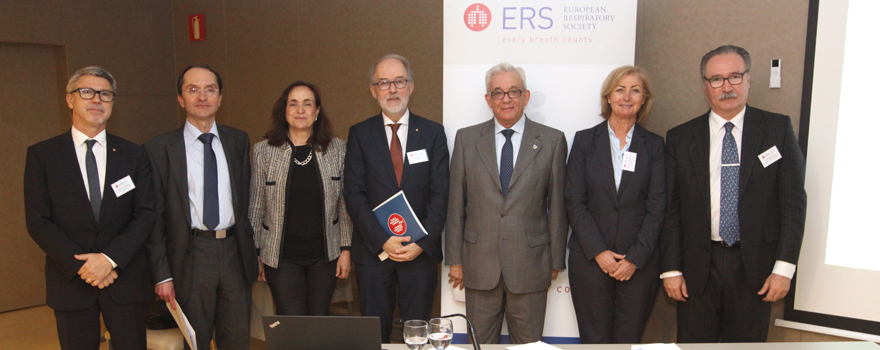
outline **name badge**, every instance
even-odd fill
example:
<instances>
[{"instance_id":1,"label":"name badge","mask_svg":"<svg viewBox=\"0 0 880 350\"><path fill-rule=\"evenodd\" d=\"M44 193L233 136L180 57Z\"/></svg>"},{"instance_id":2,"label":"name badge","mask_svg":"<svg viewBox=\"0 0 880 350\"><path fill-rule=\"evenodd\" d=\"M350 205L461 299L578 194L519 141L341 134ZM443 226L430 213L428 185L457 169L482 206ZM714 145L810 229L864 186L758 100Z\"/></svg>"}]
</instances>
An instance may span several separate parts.
<instances>
[{"instance_id":1,"label":"name badge","mask_svg":"<svg viewBox=\"0 0 880 350\"><path fill-rule=\"evenodd\" d=\"M134 184L130 177L131 176L126 176L126 177L112 184L111 186L115 193L117 197L119 197L132 190L135 188Z\"/></svg>"},{"instance_id":2,"label":"name badge","mask_svg":"<svg viewBox=\"0 0 880 350\"><path fill-rule=\"evenodd\" d=\"M419 163L429 161L428 156L425 149L415 151L411 152L407 152L407 156L408 158L409 164L417 164Z\"/></svg>"},{"instance_id":3,"label":"name badge","mask_svg":"<svg viewBox=\"0 0 880 350\"><path fill-rule=\"evenodd\" d=\"M637 153L630 152L625 150L623 157L622 170L631 172L635 171L636 162L637 158Z\"/></svg>"},{"instance_id":4,"label":"name badge","mask_svg":"<svg viewBox=\"0 0 880 350\"><path fill-rule=\"evenodd\" d=\"M769 149L763 153L758 156L760 160L765 168L782 158L782 157L778 150L776 146L774 146Z\"/></svg>"}]
</instances>

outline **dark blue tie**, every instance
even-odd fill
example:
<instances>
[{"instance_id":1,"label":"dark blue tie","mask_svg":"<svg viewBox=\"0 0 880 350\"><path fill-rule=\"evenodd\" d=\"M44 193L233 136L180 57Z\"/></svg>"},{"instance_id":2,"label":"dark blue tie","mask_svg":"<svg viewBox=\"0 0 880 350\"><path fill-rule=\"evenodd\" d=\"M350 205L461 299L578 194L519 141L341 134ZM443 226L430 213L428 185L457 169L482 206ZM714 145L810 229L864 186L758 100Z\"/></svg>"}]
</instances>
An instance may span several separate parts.
<instances>
[{"instance_id":1,"label":"dark blue tie","mask_svg":"<svg viewBox=\"0 0 880 350\"><path fill-rule=\"evenodd\" d=\"M93 153L93 146L97 141L93 139L90 139L85 141L87 145L86 162L86 169L89 188L89 194L90 202L94 217L97 221L99 218L102 199L99 176L96 159Z\"/></svg>"},{"instance_id":2,"label":"dark blue tie","mask_svg":"<svg viewBox=\"0 0 880 350\"><path fill-rule=\"evenodd\" d=\"M500 172L499 173L503 196L506 196L513 171L514 166L513 163L513 147L511 137L515 131L511 129L507 129L500 131L506 138L505 142L502 148L500 168Z\"/></svg>"},{"instance_id":3,"label":"dark blue tie","mask_svg":"<svg viewBox=\"0 0 880 350\"><path fill-rule=\"evenodd\" d=\"M740 230L738 214L738 195L740 168L738 151L735 139L731 132L734 126L731 122L727 122L724 126L726 132L723 138L721 176L720 216L719 233L724 242L729 245L735 244L740 239Z\"/></svg>"},{"instance_id":4,"label":"dark blue tie","mask_svg":"<svg viewBox=\"0 0 880 350\"><path fill-rule=\"evenodd\" d=\"M219 222L218 175L217 162L215 154L212 148L212 140L214 135L210 133L206 133L199 136L199 140L204 144L204 173L203 224L210 230L215 230Z\"/></svg>"}]
</instances>

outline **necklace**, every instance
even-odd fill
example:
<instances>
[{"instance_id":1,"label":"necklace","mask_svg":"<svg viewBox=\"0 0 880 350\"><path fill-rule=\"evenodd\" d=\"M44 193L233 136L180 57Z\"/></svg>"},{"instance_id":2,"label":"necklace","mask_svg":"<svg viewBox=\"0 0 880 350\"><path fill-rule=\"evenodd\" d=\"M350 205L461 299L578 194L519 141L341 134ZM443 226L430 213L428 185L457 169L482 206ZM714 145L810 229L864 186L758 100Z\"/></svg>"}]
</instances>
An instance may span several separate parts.
<instances>
[{"instance_id":1,"label":"necklace","mask_svg":"<svg viewBox=\"0 0 880 350\"><path fill-rule=\"evenodd\" d=\"M309 152L308 157L303 161L302 162L297 159L295 151L296 151L296 147L294 145L293 155L293 159L294 163L300 166L304 166L308 164L311 161L312 157L312 152L310 149Z\"/></svg>"}]
</instances>

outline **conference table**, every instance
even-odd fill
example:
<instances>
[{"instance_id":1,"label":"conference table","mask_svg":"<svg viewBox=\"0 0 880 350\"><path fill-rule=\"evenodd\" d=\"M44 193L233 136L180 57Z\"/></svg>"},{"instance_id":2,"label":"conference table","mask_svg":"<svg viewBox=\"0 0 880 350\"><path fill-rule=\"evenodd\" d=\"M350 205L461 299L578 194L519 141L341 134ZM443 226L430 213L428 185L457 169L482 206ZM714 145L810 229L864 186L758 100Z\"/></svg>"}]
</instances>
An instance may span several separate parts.
<instances>
[{"instance_id":1,"label":"conference table","mask_svg":"<svg viewBox=\"0 0 880 350\"><path fill-rule=\"evenodd\" d=\"M784 343L780 342L772 343L723 343L701 344L675 344L683 350L880 350L880 346L873 342L859 341L853 341L851 342L798 342ZM591 345L556 345L552 345L563 350L630 350L632 345L613 344ZM509 344L487 344L480 347L484 350L503 350L512 345ZM382 349L387 350L405 350L409 348L404 344L383 344ZM468 350L473 350L472 345L460 344L453 344L454 346ZM424 350L433 349L429 344Z\"/></svg>"}]
</instances>

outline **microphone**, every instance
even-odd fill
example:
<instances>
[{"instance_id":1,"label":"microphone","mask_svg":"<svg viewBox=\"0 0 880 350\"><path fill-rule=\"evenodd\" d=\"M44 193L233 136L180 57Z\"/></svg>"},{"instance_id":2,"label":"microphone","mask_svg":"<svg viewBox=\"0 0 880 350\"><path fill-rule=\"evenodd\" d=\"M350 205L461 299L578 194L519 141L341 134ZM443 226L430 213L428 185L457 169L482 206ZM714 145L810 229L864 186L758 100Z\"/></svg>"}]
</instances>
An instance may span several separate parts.
<instances>
[{"instance_id":1,"label":"microphone","mask_svg":"<svg viewBox=\"0 0 880 350\"><path fill-rule=\"evenodd\" d=\"M468 334L470 335L474 349L475 350L481 350L479 343L476 338L476 334L473 326L471 322L468 317L459 313L455 313L457 314L453 314L442 316L440 318L459 317L463 318L466 320L468 327Z\"/></svg>"}]
</instances>

